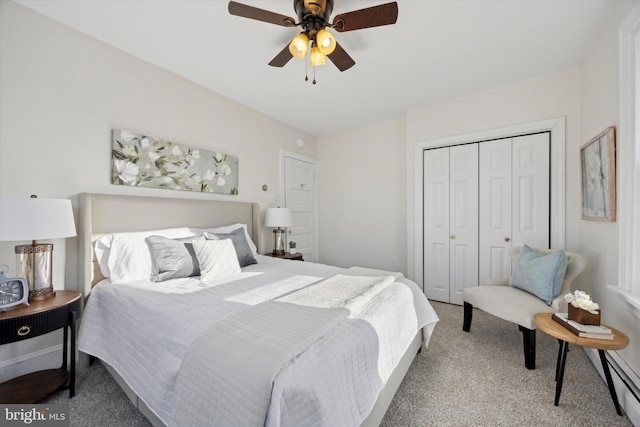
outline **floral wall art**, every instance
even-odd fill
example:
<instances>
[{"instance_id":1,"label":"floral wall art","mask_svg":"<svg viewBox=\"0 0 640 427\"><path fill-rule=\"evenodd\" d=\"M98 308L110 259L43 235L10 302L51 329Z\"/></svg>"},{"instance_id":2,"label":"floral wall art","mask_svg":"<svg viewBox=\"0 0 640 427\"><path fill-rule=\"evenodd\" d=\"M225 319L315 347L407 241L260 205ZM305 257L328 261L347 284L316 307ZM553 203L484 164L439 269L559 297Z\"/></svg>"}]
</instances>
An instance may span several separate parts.
<instances>
[{"instance_id":1,"label":"floral wall art","mask_svg":"<svg viewBox=\"0 0 640 427\"><path fill-rule=\"evenodd\" d=\"M141 135L126 130L112 129L112 183L118 185L171 189L210 193L216 193L238 195L238 158L226 154L192 148L146 135Z\"/></svg>"}]
</instances>

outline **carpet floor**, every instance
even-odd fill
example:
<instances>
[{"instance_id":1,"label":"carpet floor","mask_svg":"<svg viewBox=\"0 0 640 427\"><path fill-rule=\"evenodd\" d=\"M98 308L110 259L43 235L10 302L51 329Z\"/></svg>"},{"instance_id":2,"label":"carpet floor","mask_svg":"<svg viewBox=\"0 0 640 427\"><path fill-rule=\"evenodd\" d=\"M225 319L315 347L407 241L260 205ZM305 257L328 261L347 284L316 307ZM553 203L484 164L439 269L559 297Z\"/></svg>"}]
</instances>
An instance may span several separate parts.
<instances>
[{"instance_id":1,"label":"carpet floor","mask_svg":"<svg viewBox=\"0 0 640 427\"><path fill-rule=\"evenodd\" d=\"M558 345L557 340L538 331L536 369L531 371L524 367L521 334L516 326L475 309L470 334L462 331L462 306L431 302L441 319L436 327L428 348L416 357L410 368L382 422L382 427L470 426L632 426L627 417L617 415L607 388L581 347L571 346L568 354L562 393L558 408L553 405L555 386L554 376ZM45 403L70 402L70 426L112 426L117 427L150 426L149 422L134 407L100 362L96 362L87 368L79 369L76 384L76 396L68 401L68 390L60 391L48 397Z\"/></svg>"}]
</instances>

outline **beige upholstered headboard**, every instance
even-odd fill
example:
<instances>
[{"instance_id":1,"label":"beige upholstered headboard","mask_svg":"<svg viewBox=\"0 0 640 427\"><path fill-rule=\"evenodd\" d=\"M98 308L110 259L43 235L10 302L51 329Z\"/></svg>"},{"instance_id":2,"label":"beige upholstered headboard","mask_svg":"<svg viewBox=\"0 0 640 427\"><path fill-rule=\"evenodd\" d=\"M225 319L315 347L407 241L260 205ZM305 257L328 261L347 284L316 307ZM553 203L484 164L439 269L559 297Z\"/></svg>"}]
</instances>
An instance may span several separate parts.
<instances>
[{"instance_id":1,"label":"beige upholstered headboard","mask_svg":"<svg viewBox=\"0 0 640 427\"><path fill-rule=\"evenodd\" d=\"M258 203L153 197L114 195L83 193L79 195L79 210L78 228L80 257L79 268L80 291L86 296L90 293L92 287L101 277L97 265L94 261L93 244L96 239L105 234L117 232L143 231L185 226L199 228L207 228L239 223L247 224L249 234L258 248L260 247L260 212Z\"/></svg>"}]
</instances>

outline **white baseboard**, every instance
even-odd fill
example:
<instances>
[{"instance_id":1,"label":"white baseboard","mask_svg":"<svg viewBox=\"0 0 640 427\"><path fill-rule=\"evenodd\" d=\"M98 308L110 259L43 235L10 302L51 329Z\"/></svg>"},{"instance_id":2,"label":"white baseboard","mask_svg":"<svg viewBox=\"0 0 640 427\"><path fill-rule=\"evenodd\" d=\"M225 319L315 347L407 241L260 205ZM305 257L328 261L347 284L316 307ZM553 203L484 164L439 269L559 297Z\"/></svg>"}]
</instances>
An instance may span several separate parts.
<instances>
[{"instance_id":1,"label":"white baseboard","mask_svg":"<svg viewBox=\"0 0 640 427\"><path fill-rule=\"evenodd\" d=\"M617 393L619 403L634 426L640 426L640 378L615 351L607 351L607 359L609 363L611 376ZM585 352L598 372L602 379L606 382L599 355L597 349L588 348L584 348ZM612 410L615 410L613 406L612 401Z\"/></svg>"},{"instance_id":2,"label":"white baseboard","mask_svg":"<svg viewBox=\"0 0 640 427\"><path fill-rule=\"evenodd\" d=\"M0 360L0 383L22 375L41 370L56 368L62 366L62 354L63 346L61 344L49 347L41 350L22 355L18 357L4 360Z\"/></svg>"}]
</instances>

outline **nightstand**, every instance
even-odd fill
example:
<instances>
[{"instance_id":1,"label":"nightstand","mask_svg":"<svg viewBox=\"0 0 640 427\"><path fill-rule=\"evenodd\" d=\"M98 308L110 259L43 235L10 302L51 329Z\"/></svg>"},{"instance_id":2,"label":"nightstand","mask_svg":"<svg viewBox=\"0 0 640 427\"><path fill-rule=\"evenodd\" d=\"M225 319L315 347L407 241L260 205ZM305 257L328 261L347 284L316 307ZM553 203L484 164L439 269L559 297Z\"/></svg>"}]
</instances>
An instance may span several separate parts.
<instances>
[{"instance_id":1,"label":"nightstand","mask_svg":"<svg viewBox=\"0 0 640 427\"><path fill-rule=\"evenodd\" d=\"M75 395L76 341L76 326L81 307L81 293L74 291L58 290L54 297L39 301L30 302L29 306L19 306L13 307L0 314L0 344L12 343L28 339L48 333L64 327L63 355L62 366L58 369L50 369L31 373L10 380L0 384L0 403L9 404L36 403L63 386L68 382L70 399ZM71 332L70 343L70 364L67 372L68 334L69 328Z\"/></svg>"},{"instance_id":2,"label":"nightstand","mask_svg":"<svg viewBox=\"0 0 640 427\"><path fill-rule=\"evenodd\" d=\"M303 254L301 253L289 254L291 253L287 252L283 255L275 255L272 253L267 253L263 255L282 259L293 260L304 261L303 256Z\"/></svg>"}]
</instances>

